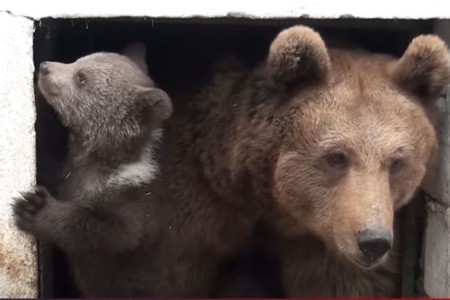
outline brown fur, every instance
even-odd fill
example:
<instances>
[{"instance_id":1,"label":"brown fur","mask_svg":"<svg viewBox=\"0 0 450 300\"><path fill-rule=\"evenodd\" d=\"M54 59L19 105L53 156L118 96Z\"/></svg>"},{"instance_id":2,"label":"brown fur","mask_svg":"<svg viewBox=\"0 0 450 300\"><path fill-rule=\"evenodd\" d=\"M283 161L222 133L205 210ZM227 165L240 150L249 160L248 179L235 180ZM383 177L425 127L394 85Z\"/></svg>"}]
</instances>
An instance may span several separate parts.
<instances>
[{"instance_id":1,"label":"brown fur","mask_svg":"<svg viewBox=\"0 0 450 300\"><path fill-rule=\"evenodd\" d=\"M372 226L393 229L394 211L409 201L416 187L420 185L427 167L434 157L437 147L436 134L428 117L427 104L450 80L449 58L444 44L437 37L418 37L413 41L404 55L398 62L389 57L358 52L329 50L331 61L331 72L329 81L311 88L297 93L303 104L289 108L293 117L287 124L291 132L284 141L284 149L279 157L275 174L277 207L272 218L282 236L289 242L282 242L279 250L281 255L284 285L288 296L398 296L398 282L395 278L397 269L396 255L397 247L392 250L391 255L366 268L358 265L365 265L355 239L358 232ZM329 166L327 155L334 152L345 153L349 164L342 169ZM400 171L393 171L392 167L395 160L401 163Z\"/></svg>"},{"instance_id":2,"label":"brown fur","mask_svg":"<svg viewBox=\"0 0 450 300\"><path fill-rule=\"evenodd\" d=\"M443 86L450 80L447 70L450 67L448 59L448 53L442 50L446 48L443 41L436 36L428 35L418 37L413 40L403 56L394 67L394 81L408 90L425 98L435 99L441 91Z\"/></svg>"},{"instance_id":3,"label":"brown fur","mask_svg":"<svg viewBox=\"0 0 450 300\"><path fill-rule=\"evenodd\" d=\"M267 62L252 70L247 70L236 61L226 61L218 70L211 83L182 110L177 111L167 127L161 160L163 174L153 184L155 199L168 207L167 224L163 229L160 250L155 252L154 258L160 268L153 269L152 279L155 294L161 296L207 296L220 262L242 250L254 232L257 222L262 220L275 227L276 250L281 256L284 289L289 296L387 296L395 294L393 282L384 269L396 268L391 256L370 263L364 262L355 238L359 231L374 226L393 232L394 211L406 203L421 181L437 147L436 134L429 118L425 102L448 82L449 74L447 49L439 39L416 39L400 60L387 56L354 51L326 49L321 38L308 27L294 27L281 32L271 46ZM423 51L430 54L429 59L414 59L410 56ZM411 86L405 79L412 75L416 83ZM345 163L340 165L339 155L344 155Z\"/></svg>"},{"instance_id":4,"label":"brown fur","mask_svg":"<svg viewBox=\"0 0 450 300\"><path fill-rule=\"evenodd\" d=\"M302 26L295 26L280 32L276 40L271 44L267 63L268 69L274 79L282 83L302 79L324 81L329 72L330 61L325 44L318 33ZM294 31L299 34L293 34Z\"/></svg>"}]
</instances>

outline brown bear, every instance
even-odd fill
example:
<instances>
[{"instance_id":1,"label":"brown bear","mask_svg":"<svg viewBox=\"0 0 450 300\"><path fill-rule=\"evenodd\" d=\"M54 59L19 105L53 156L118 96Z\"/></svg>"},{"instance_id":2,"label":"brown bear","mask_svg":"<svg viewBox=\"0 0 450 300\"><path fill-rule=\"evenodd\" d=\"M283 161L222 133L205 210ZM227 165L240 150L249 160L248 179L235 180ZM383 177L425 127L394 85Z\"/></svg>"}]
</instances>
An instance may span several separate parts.
<instances>
[{"instance_id":1,"label":"brown bear","mask_svg":"<svg viewBox=\"0 0 450 300\"><path fill-rule=\"evenodd\" d=\"M388 254L393 245L394 212L408 202L416 188L420 185L428 166L433 160L437 148L436 133L432 123L432 102L450 81L450 65L446 45L438 38L431 35L420 36L413 40L401 58L344 48L327 48L319 34L307 27L295 26L281 32L271 44L267 60L253 70L233 59L218 65L211 83L192 98L187 94L172 94L176 101L188 103L181 109L177 109L165 129L165 138L160 151L161 175L152 183L153 199L166 206L167 210L159 247L153 249L155 263L151 283L157 296L208 296L221 261L236 255L246 247L260 224L273 228L275 238L265 246L275 249L280 258L283 288L287 296L388 296L396 294L390 271L396 264Z\"/></svg>"},{"instance_id":2,"label":"brown bear","mask_svg":"<svg viewBox=\"0 0 450 300\"><path fill-rule=\"evenodd\" d=\"M41 241L55 244L65 252L74 271L77 283L82 294L89 297L143 297L151 295L151 287L148 283L147 270L152 268L151 259L153 244L157 243L158 216L153 215L155 202L150 201L149 183L158 175L158 164L153 155L162 134L161 125L172 113L171 99L164 91L156 87L152 79L148 76L145 61L146 50L143 44L137 43L126 47L124 54L100 52L85 56L70 64L55 62L41 62L39 70L39 89L47 102L53 107L62 123L67 126L69 137L69 151L67 159L64 163L65 179L52 194L44 186L38 186L14 200L13 208L16 224L22 230L33 235Z\"/></svg>"},{"instance_id":3,"label":"brown bear","mask_svg":"<svg viewBox=\"0 0 450 300\"><path fill-rule=\"evenodd\" d=\"M319 35L301 26L282 31L271 47L268 62L272 74L279 78L294 78L295 91L287 110L290 117L282 121L284 138L273 173L275 202L271 219L279 236L277 245L281 262L283 287L288 296L331 297L387 297L398 296L398 238L394 241L394 213L408 202L420 184L428 167L435 157L437 146L436 132L433 126L433 102L450 80L449 56L445 44L435 36L419 36L412 41L400 59L356 51L326 48ZM291 68L298 68L295 76ZM298 86L299 79L305 86Z\"/></svg>"}]
</instances>

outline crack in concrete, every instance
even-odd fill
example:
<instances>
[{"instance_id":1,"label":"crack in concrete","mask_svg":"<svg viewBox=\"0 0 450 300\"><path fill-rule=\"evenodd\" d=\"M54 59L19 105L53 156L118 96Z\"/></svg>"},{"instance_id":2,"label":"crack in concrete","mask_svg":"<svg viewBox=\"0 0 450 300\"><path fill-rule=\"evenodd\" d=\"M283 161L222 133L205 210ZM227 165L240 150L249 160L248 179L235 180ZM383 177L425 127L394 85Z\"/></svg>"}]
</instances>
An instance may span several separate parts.
<instances>
[{"instance_id":1,"label":"crack in concrete","mask_svg":"<svg viewBox=\"0 0 450 300\"><path fill-rule=\"evenodd\" d=\"M38 21L37 20L29 16L22 15L18 15L13 13L9 10L0 10L0 13L5 13L13 17L22 18L24 18L30 20L34 22L34 21Z\"/></svg>"}]
</instances>

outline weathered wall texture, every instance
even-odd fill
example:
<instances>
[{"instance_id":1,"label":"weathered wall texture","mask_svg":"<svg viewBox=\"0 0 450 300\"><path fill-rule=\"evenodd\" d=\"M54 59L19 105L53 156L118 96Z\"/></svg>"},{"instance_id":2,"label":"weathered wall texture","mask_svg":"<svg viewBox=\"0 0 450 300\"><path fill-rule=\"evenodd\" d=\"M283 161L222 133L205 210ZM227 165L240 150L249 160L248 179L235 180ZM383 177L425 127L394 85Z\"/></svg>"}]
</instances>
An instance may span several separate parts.
<instances>
[{"instance_id":1,"label":"weathered wall texture","mask_svg":"<svg viewBox=\"0 0 450 300\"><path fill-rule=\"evenodd\" d=\"M427 225L425 235L425 251L424 255L425 283L425 291L431 297L450 297L450 87L447 90L447 97L443 97L439 102L439 108L441 115L439 126L440 147L439 164L435 172L429 176L426 186L426 191L434 198L427 204ZM436 22L435 27L435 32L445 40L450 46L450 20L441 20Z\"/></svg>"},{"instance_id":2,"label":"weathered wall texture","mask_svg":"<svg viewBox=\"0 0 450 300\"><path fill-rule=\"evenodd\" d=\"M449 0L409 1L406 6L404 1L381 0L371 1L339 0L303 0L299 1L285 0L269 0L259 1L256 6L254 0L232 0L222 1L200 0L191 1L169 0L135 0L132 5L127 1L110 1L106 6L103 0L54 1L48 0L32 1L28 0L2 0L0 4L0 10L10 10L13 14L28 16L38 20L45 17L76 18L98 17L102 18L127 16L132 17L162 17L179 18L198 17L202 18L219 17L275 18L297 18L301 17L318 18L337 18L341 17L390 19L395 18L417 19L428 18L450 18Z\"/></svg>"},{"instance_id":3,"label":"weathered wall texture","mask_svg":"<svg viewBox=\"0 0 450 300\"><path fill-rule=\"evenodd\" d=\"M35 140L34 125L35 115L33 89L33 51L32 47L33 27L33 21L26 18L13 16L5 12L0 12L0 157L0 298L11 297L37 297L37 270L35 245L33 240L16 230L11 217L11 203L12 197L17 196L19 191L27 190L35 181Z\"/></svg>"}]
</instances>

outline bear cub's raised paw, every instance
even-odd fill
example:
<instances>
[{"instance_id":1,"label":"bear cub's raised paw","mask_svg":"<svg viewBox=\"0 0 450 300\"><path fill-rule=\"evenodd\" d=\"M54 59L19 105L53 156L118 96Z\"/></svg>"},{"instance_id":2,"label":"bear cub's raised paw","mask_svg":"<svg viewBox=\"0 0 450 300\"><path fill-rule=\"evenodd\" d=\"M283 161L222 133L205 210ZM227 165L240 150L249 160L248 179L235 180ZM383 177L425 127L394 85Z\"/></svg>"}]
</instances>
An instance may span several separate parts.
<instances>
[{"instance_id":1,"label":"bear cub's raised paw","mask_svg":"<svg viewBox=\"0 0 450 300\"><path fill-rule=\"evenodd\" d=\"M21 197L14 198L13 207L14 219L17 226L22 230L29 233L35 234L37 229L36 226L39 221L39 219L43 212L49 205L50 201L56 201L49 193L45 187L40 186L36 186L32 191L21 193Z\"/></svg>"}]
</instances>

